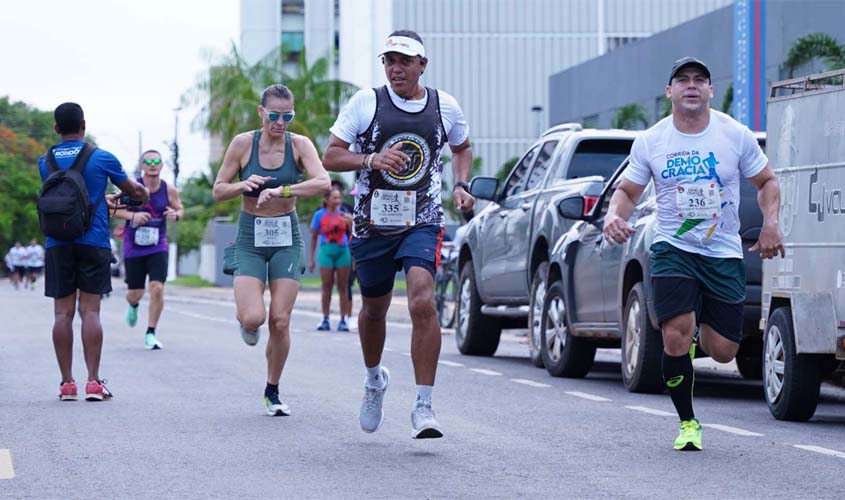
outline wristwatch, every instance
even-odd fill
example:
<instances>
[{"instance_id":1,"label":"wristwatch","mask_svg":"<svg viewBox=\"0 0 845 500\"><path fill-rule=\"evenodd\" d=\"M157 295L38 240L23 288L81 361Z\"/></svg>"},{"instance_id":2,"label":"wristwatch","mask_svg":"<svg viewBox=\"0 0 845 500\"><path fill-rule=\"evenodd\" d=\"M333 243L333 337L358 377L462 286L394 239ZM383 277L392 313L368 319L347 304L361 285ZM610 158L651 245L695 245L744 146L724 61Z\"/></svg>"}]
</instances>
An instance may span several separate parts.
<instances>
[{"instance_id":1,"label":"wristwatch","mask_svg":"<svg viewBox=\"0 0 845 500\"><path fill-rule=\"evenodd\" d=\"M460 187L469 194L469 185L467 182L459 181L461 182L456 182L453 188L453 192L456 188Z\"/></svg>"}]
</instances>

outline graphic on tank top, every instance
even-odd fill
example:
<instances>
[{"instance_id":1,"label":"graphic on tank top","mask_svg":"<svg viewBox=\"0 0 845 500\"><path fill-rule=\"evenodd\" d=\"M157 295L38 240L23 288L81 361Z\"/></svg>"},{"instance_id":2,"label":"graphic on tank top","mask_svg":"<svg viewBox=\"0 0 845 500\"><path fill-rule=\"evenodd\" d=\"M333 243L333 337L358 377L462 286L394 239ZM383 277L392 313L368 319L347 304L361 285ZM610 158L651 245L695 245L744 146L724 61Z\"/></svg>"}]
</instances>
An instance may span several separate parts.
<instances>
[{"instance_id":1,"label":"graphic on tank top","mask_svg":"<svg viewBox=\"0 0 845 500\"><path fill-rule=\"evenodd\" d=\"M436 90L426 87L427 103L422 111L414 113L404 111L393 105L386 87L375 89L377 100L376 110L371 126L355 140L359 150L366 154L383 152L396 146L410 158L403 169L396 173L383 170L362 168L358 178L356 203L353 215L355 237L367 237L373 235L391 236L400 234L412 226L424 224L444 224L441 195L443 165L440 156L446 141L446 133L443 127L439 107L439 98Z\"/></svg>"}]
</instances>

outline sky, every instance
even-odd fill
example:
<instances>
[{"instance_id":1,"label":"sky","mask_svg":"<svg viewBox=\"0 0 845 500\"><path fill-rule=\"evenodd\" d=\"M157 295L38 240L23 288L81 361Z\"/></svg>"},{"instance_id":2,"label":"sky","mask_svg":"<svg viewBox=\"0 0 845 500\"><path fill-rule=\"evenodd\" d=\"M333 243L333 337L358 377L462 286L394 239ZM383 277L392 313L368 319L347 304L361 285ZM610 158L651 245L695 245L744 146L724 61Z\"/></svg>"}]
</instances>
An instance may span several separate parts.
<instances>
[{"instance_id":1,"label":"sky","mask_svg":"<svg viewBox=\"0 0 845 500\"><path fill-rule=\"evenodd\" d=\"M0 19L0 96L9 96L12 101L22 101L41 110L52 112L58 104L68 101L78 102L84 109L88 132L95 137L99 146L115 154L130 174L138 162L139 142L141 150L158 149L169 160L169 145L174 136L176 116L182 95L193 86L214 57L223 56L239 38L239 0L88 0L72 2L64 0L5 1ZM192 126L198 107L178 111L178 140L180 147L180 183L192 174L208 168L208 138ZM173 179L169 168L162 174L165 179Z\"/></svg>"}]
</instances>

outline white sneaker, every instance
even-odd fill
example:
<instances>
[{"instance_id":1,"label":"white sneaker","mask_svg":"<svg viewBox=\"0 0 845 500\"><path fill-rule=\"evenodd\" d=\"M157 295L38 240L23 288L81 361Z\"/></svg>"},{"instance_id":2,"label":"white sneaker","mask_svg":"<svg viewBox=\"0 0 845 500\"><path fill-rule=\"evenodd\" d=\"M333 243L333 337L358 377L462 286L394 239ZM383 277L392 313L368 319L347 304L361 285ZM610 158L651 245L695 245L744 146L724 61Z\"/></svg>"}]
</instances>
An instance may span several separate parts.
<instances>
[{"instance_id":1,"label":"white sneaker","mask_svg":"<svg viewBox=\"0 0 845 500\"><path fill-rule=\"evenodd\" d=\"M258 343L260 336L259 330L252 331L246 330L241 324L240 329L241 337L246 344L250 346L254 346Z\"/></svg>"},{"instance_id":2,"label":"white sneaker","mask_svg":"<svg viewBox=\"0 0 845 500\"><path fill-rule=\"evenodd\" d=\"M277 394L273 394L269 396L265 396L264 400L268 415L273 416L291 416L291 411L288 405L280 400Z\"/></svg>"},{"instance_id":3,"label":"white sneaker","mask_svg":"<svg viewBox=\"0 0 845 500\"><path fill-rule=\"evenodd\" d=\"M411 416L412 430L412 438L417 439L442 438L443 434L435 418L430 401L417 401Z\"/></svg>"},{"instance_id":4,"label":"white sneaker","mask_svg":"<svg viewBox=\"0 0 845 500\"><path fill-rule=\"evenodd\" d=\"M383 388L369 387L365 380L365 390L360 407L359 418L359 422L363 431L370 433L376 432L382 424L384 419L383 404L384 396L389 384L389 372L386 367L381 367L381 376L384 380Z\"/></svg>"}]
</instances>

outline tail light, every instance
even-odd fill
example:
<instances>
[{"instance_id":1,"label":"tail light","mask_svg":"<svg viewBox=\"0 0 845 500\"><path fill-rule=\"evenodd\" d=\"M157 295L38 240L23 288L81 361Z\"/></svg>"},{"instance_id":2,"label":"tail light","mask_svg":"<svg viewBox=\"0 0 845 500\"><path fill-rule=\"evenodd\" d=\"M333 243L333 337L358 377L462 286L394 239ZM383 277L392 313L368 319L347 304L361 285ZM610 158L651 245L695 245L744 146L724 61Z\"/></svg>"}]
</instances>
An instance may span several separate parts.
<instances>
[{"instance_id":1,"label":"tail light","mask_svg":"<svg viewBox=\"0 0 845 500\"><path fill-rule=\"evenodd\" d=\"M590 196L586 195L588 196L584 196L584 208L583 215L590 215L593 210L599 199L599 196Z\"/></svg>"}]
</instances>

